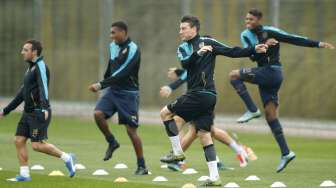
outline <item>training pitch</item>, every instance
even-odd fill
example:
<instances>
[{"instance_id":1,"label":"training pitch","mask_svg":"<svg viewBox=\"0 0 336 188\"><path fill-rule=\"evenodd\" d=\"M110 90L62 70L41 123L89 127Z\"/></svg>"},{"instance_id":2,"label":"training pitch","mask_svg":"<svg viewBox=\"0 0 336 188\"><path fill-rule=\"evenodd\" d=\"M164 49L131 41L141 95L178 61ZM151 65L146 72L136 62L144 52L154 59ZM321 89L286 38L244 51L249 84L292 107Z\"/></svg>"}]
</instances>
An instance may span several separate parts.
<instances>
[{"instance_id":1,"label":"training pitch","mask_svg":"<svg viewBox=\"0 0 336 188\"><path fill-rule=\"evenodd\" d=\"M44 166L46 170L38 171L31 171L33 182L7 182L6 179L14 177L18 172L18 166L13 139L17 123L20 118L20 114L12 114L0 121L0 169L0 188L14 187L51 188L69 187L73 188L78 187L82 188L107 187L133 188L142 187L180 187L187 183L200 184L197 180L200 176L209 175L202 150L197 139L186 153L188 167L196 169L199 173L190 175L184 175L180 172L174 172L161 168L159 158L170 150L170 144L161 125L142 125L138 131L143 141L146 163L152 175L138 177L133 174L136 168L134 151L123 126L110 125L121 146L114 154L112 159L106 162L102 160L107 144L92 120L84 120L73 118L54 117L49 129L49 141L67 152L72 152L76 154L78 163L85 165L87 169L78 171L73 179L63 176L47 176L52 170L60 170L67 176L67 172L61 160L34 152L29 147L30 165L39 164ZM275 173L275 169L278 164L280 156L278 148L270 133L266 135L262 134L243 134L237 133L241 142L253 148L258 157L257 161L250 162L247 168L239 168L239 164L234 155L225 145L218 142L215 143L217 154L227 166L236 168L232 171L220 171L223 186L229 182L234 182L243 188L266 188L276 181L284 182L289 188L318 188L322 181L329 180L336 182L336 140L328 140L297 137L288 137L288 143L297 154L297 158L280 174ZM92 173L98 169L104 169L110 174L105 176L93 176ZM127 163L128 169L113 169L116 163ZM163 176L167 178L168 182L151 182L157 176ZM246 176L257 175L261 181L245 181ZM116 183L112 182L118 177L124 177L129 181L126 183ZM262 124L258 126L266 126Z\"/></svg>"}]
</instances>

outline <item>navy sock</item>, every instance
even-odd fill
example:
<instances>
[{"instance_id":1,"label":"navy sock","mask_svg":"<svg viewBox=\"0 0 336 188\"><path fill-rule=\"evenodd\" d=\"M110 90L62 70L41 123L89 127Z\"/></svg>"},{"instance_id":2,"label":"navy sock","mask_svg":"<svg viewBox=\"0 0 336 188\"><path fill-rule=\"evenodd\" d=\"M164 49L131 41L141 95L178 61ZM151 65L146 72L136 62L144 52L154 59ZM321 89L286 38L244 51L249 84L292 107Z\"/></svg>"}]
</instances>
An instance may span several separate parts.
<instances>
[{"instance_id":1,"label":"navy sock","mask_svg":"<svg viewBox=\"0 0 336 188\"><path fill-rule=\"evenodd\" d=\"M170 137L177 136L178 134L178 129L177 127L174 119L170 120L169 120L162 122L164 123L167 134Z\"/></svg>"},{"instance_id":2,"label":"navy sock","mask_svg":"<svg viewBox=\"0 0 336 188\"><path fill-rule=\"evenodd\" d=\"M105 136L106 141L110 144L114 144L116 142L115 138L112 134L110 135L106 137Z\"/></svg>"},{"instance_id":3,"label":"navy sock","mask_svg":"<svg viewBox=\"0 0 336 188\"><path fill-rule=\"evenodd\" d=\"M203 147L204 152L205 156L207 162L214 161L216 161L216 154L215 149L213 144L210 144L210 145Z\"/></svg>"},{"instance_id":4,"label":"navy sock","mask_svg":"<svg viewBox=\"0 0 336 188\"><path fill-rule=\"evenodd\" d=\"M289 154L289 149L285 139L281 124L280 123L278 119L268 122L269 125L273 134L273 135L277 142L280 148L283 157L284 156Z\"/></svg>"},{"instance_id":5,"label":"navy sock","mask_svg":"<svg viewBox=\"0 0 336 188\"><path fill-rule=\"evenodd\" d=\"M243 81L239 80L231 80L231 85L234 87L238 94L244 102L247 108L250 112L256 112L258 110L256 106L250 96Z\"/></svg>"},{"instance_id":6,"label":"navy sock","mask_svg":"<svg viewBox=\"0 0 336 188\"><path fill-rule=\"evenodd\" d=\"M138 167L141 167L146 168L145 165L145 161L143 157L137 159L137 163Z\"/></svg>"}]
</instances>

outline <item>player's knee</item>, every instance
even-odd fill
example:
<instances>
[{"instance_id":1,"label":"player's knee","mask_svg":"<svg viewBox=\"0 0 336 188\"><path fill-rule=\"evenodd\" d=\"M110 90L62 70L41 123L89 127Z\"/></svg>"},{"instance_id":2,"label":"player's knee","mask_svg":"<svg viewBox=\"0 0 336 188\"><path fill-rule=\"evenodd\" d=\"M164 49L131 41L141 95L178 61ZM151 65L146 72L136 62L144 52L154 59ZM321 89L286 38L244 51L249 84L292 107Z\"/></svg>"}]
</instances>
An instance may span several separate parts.
<instances>
[{"instance_id":1,"label":"player's knee","mask_svg":"<svg viewBox=\"0 0 336 188\"><path fill-rule=\"evenodd\" d=\"M165 107L160 111L160 116L163 121L166 121L170 116L169 110Z\"/></svg>"},{"instance_id":2,"label":"player's knee","mask_svg":"<svg viewBox=\"0 0 336 188\"><path fill-rule=\"evenodd\" d=\"M239 71L238 70L234 70L230 72L229 75L230 80L235 80L239 79Z\"/></svg>"},{"instance_id":3,"label":"player's knee","mask_svg":"<svg viewBox=\"0 0 336 188\"><path fill-rule=\"evenodd\" d=\"M105 118L105 116L103 112L99 111L95 111L94 113L94 117L96 120L100 120Z\"/></svg>"},{"instance_id":4,"label":"player's knee","mask_svg":"<svg viewBox=\"0 0 336 188\"><path fill-rule=\"evenodd\" d=\"M137 133L136 128L134 128L128 127L127 129L127 133L129 137L133 138L137 136Z\"/></svg>"},{"instance_id":5,"label":"player's knee","mask_svg":"<svg viewBox=\"0 0 336 188\"><path fill-rule=\"evenodd\" d=\"M14 144L17 146L23 146L25 143L23 139L15 138L14 140Z\"/></svg>"},{"instance_id":6,"label":"player's knee","mask_svg":"<svg viewBox=\"0 0 336 188\"><path fill-rule=\"evenodd\" d=\"M181 117L175 116L173 118L177 126L182 126L184 123L184 121Z\"/></svg>"},{"instance_id":7,"label":"player's knee","mask_svg":"<svg viewBox=\"0 0 336 188\"><path fill-rule=\"evenodd\" d=\"M198 134L199 138L202 145L204 146L208 145L213 144L211 136L211 133L206 131L200 130L199 129Z\"/></svg>"},{"instance_id":8,"label":"player's knee","mask_svg":"<svg viewBox=\"0 0 336 188\"><path fill-rule=\"evenodd\" d=\"M277 119L277 115L276 112L275 112L271 110L265 110L265 118L267 122L270 122L276 119Z\"/></svg>"},{"instance_id":9,"label":"player's knee","mask_svg":"<svg viewBox=\"0 0 336 188\"><path fill-rule=\"evenodd\" d=\"M266 104L265 109L265 118L267 122L270 122L278 118L277 109L276 105L272 102L270 102Z\"/></svg>"}]
</instances>

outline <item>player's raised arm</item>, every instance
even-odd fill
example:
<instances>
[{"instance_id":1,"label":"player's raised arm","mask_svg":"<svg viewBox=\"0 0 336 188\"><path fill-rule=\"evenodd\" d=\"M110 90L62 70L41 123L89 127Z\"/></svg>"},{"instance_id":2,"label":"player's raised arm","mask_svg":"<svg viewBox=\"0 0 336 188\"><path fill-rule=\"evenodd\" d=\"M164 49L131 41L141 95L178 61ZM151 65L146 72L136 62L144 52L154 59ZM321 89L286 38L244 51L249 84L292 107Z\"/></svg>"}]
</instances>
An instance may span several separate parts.
<instances>
[{"instance_id":1,"label":"player's raised arm","mask_svg":"<svg viewBox=\"0 0 336 188\"><path fill-rule=\"evenodd\" d=\"M213 40L213 46L212 44L213 49L213 53L217 55L223 55L229 57L235 58L244 57L249 57L254 54L257 53L265 53L267 50L267 46L263 44L261 44L254 46L249 46L245 48L235 47L230 47L217 41Z\"/></svg>"},{"instance_id":2,"label":"player's raised arm","mask_svg":"<svg viewBox=\"0 0 336 188\"><path fill-rule=\"evenodd\" d=\"M328 43L312 40L306 37L298 35L290 34L278 28L265 26L265 31L266 29L269 33L271 38L273 38L279 41L279 42L283 42L300 46L309 47L318 47L323 48L334 49L334 46Z\"/></svg>"},{"instance_id":3,"label":"player's raised arm","mask_svg":"<svg viewBox=\"0 0 336 188\"><path fill-rule=\"evenodd\" d=\"M195 62L199 56L197 52L196 51L194 52L190 55L187 54L186 49L185 49L181 46L180 46L177 51L177 56L179 61L180 61L183 68L187 68Z\"/></svg>"},{"instance_id":4,"label":"player's raised arm","mask_svg":"<svg viewBox=\"0 0 336 188\"><path fill-rule=\"evenodd\" d=\"M240 36L240 39L242 44L244 48L248 48L254 46L254 45L251 40L247 37L245 32L242 32ZM250 60L255 61L256 61L260 58L262 54L256 53L253 54L249 56Z\"/></svg>"}]
</instances>

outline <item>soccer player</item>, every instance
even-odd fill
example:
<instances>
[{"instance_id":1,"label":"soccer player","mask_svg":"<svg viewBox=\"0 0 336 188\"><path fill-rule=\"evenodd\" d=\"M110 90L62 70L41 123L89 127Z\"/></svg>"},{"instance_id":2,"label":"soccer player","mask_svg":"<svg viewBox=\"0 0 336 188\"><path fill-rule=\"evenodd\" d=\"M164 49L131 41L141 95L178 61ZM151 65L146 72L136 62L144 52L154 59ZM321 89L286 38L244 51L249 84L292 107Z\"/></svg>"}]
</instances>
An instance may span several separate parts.
<instances>
[{"instance_id":1,"label":"soccer player","mask_svg":"<svg viewBox=\"0 0 336 188\"><path fill-rule=\"evenodd\" d=\"M245 19L246 29L241 34L241 41L244 47L250 47L262 43L266 43L269 47L267 53L251 55L250 59L257 62L258 67L252 68L242 68L239 70L234 70L230 72L231 83L244 103L248 111L241 117L237 121L241 123L247 122L252 119L260 116L260 112L252 100L245 86L244 82L247 82L258 85L259 91L264 106L266 120L281 151L281 161L275 172L281 172L287 165L291 161L295 158L295 153L290 150L287 144L278 116L278 108L279 104L278 99L278 94L283 78L279 52L280 52L280 42L288 43L300 46L333 49L335 48L329 43L314 41L304 37L287 33L277 28L269 26L262 26L262 12L256 9L251 9L247 14Z\"/></svg>"},{"instance_id":2,"label":"soccer player","mask_svg":"<svg viewBox=\"0 0 336 188\"><path fill-rule=\"evenodd\" d=\"M72 177L75 175L75 155L63 152L55 146L45 141L48 139L47 132L52 115L49 100L48 90L49 84L49 70L41 55L42 51L42 46L40 42L36 40L29 40L24 43L21 53L25 62L28 64L28 68L25 74L22 86L14 99L0 113L0 118L2 118L18 107L24 101L24 110L21 118L18 124L15 136L15 144L20 167L20 172L18 176L8 180L15 181L31 181L28 163L27 139L31 140L33 150L59 158L64 161L69 172L69 176Z\"/></svg>"},{"instance_id":3,"label":"soccer player","mask_svg":"<svg viewBox=\"0 0 336 188\"><path fill-rule=\"evenodd\" d=\"M240 167L245 168L248 163L248 154L245 150L244 146L236 142L226 131L213 126L211 130L213 137L217 140L225 144L232 149L235 153L240 163ZM170 68L168 71L168 77L175 82L173 82L160 88L160 96L166 98L170 96L172 92L182 85L186 81L187 77L187 71L182 69ZM191 128L185 135L181 135L182 137L181 144L183 151L186 151L193 141L197 138L196 131L194 131ZM225 170L231 168L226 168L222 162L218 161L217 165L219 170ZM175 168L174 170L179 166L175 164L168 164L168 167ZM255 154L249 153L252 159L256 159L251 156ZM162 158L165 158L170 156L166 156Z\"/></svg>"},{"instance_id":4,"label":"soccer player","mask_svg":"<svg viewBox=\"0 0 336 188\"><path fill-rule=\"evenodd\" d=\"M187 122L193 122L194 125L203 147L209 170L209 179L202 184L202 186L221 186L221 181L218 173L215 148L212 140L210 131L213 124L214 113L214 109L216 102L216 93L213 75L214 73L215 59L217 55L223 55L231 57L248 57L256 51L262 52L266 51L265 44L243 49L238 47L231 48L210 38L201 38L199 35L200 25L199 18L192 16L184 16L180 22L180 37L183 42L178 48L177 52L179 60L181 61L182 67L188 71L187 83L188 87L187 93L181 96L176 100L163 108L160 113L164 125L172 145L173 153L172 157L167 162L181 161L185 159L184 153L180 143L178 126L180 127ZM181 117L183 121L176 121L175 115Z\"/></svg>"},{"instance_id":5,"label":"soccer player","mask_svg":"<svg viewBox=\"0 0 336 188\"><path fill-rule=\"evenodd\" d=\"M140 66L140 49L128 36L128 28L126 23L122 21L119 21L112 24L110 37L113 41L110 45L110 57L106 71L103 80L88 87L90 91L96 92L105 88L103 95L98 101L95 109L94 116L97 126L103 134L108 144L108 147L104 158L104 162L110 159L113 153L120 145L109 129L107 120L117 112L118 114L119 124L125 125L127 133L133 145L137 159L137 168L135 172L136 175L147 175L148 171L145 164L141 139L137 133L138 123L139 97L139 91L138 74Z\"/></svg>"}]
</instances>

